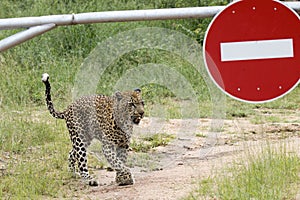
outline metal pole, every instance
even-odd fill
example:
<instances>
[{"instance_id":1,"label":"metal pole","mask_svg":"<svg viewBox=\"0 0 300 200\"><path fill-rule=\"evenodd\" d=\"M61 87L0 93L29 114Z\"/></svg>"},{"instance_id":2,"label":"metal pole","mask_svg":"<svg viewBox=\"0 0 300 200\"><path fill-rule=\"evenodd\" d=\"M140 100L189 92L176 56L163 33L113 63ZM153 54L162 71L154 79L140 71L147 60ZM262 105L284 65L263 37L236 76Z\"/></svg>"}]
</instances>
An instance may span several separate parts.
<instances>
[{"instance_id":1,"label":"metal pole","mask_svg":"<svg viewBox=\"0 0 300 200\"><path fill-rule=\"evenodd\" d=\"M65 25L69 25L72 24L73 19L73 15L71 14L69 15L54 15L35 17L28 17L14 18L10 18L0 19L0 30L10 29L25 28L47 24Z\"/></svg>"},{"instance_id":2,"label":"metal pole","mask_svg":"<svg viewBox=\"0 0 300 200\"><path fill-rule=\"evenodd\" d=\"M211 7L198 7L182 8L160 9L145 10L125 11L98 12L94 13L86 13L78 14L74 15L74 19L73 23L76 24L99 23L108 22L117 22L136 21L159 20L179 19L196 18L205 18L213 16L224 8L224 6L213 6Z\"/></svg>"},{"instance_id":3,"label":"metal pole","mask_svg":"<svg viewBox=\"0 0 300 200\"><path fill-rule=\"evenodd\" d=\"M0 41L0 52L4 51L8 49L26 41L36 36L44 33L51 30L57 26L54 24L44 24L46 25L36 26L11 36Z\"/></svg>"},{"instance_id":4,"label":"metal pole","mask_svg":"<svg viewBox=\"0 0 300 200\"><path fill-rule=\"evenodd\" d=\"M66 25L85 24L94 23L117 22L135 21L156 20L178 19L195 18L205 18L213 16L225 8L225 6L213 6L209 7L201 7L179 8L160 9L138 10L117 11L97 12L75 14L55 15L35 17L10 18L4 19L0 19L0 30L9 29L22 28L26 28L40 25L53 23L59 26ZM297 11L300 11L300 2L284 2L284 4Z\"/></svg>"},{"instance_id":5,"label":"metal pole","mask_svg":"<svg viewBox=\"0 0 300 200\"><path fill-rule=\"evenodd\" d=\"M84 24L93 23L116 22L134 21L155 20L177 19L194 18L204 18L213 16L224 8L224 6L214 6L210 7L201 7L181 8L159 9L139 10L117 11L97 12L76 14L60 15L33 17L11 18L4 19L0 19L0 30L8 29L23 28L53 23L59 26L67 25Z\"/></svg>"}]
</instances>

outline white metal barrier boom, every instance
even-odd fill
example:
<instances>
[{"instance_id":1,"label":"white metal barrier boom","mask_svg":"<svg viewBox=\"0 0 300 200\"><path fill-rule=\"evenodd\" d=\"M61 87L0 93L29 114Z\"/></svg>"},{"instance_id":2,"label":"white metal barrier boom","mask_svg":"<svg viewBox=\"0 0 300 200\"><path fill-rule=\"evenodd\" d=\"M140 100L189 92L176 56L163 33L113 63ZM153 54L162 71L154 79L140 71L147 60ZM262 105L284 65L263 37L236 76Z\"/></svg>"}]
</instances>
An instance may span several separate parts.
<instances>
[{"instance_id":1,"label":"white metal barrier boom","mask_svg":"<svg viewBox=\"0 0 300 200\"><path fill-rule=\"evenodd\" d=\"M61 26L81 24L116 22L142 21L151 20L185 19L190 18L205 18L214 16L226 6L213 6L209 7L198 7L180 8L160 9L138 10L116 11L98 12L75 14L55 15L35 17L8 18L4 19L0 19L0 30L23 28L30 28L0 41L0 52L4 51L19 44L39 35L51 30L57 26ZM286 5L297 11L300 11L300 2L285 2Z\"/></svg>"}]
</instances>

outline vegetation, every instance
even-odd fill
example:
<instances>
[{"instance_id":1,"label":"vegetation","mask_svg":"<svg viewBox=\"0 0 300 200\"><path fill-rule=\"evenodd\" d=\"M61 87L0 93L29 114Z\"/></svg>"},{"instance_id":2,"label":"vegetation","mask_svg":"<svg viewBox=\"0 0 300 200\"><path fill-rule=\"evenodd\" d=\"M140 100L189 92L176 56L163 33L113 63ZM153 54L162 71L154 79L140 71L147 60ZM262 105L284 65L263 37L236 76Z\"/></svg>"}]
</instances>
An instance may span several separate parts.
<instances>
[{"instance_id":1,"label":"vegetation","mask_svg":"<svg viewBox=\"0 0 300 200\"><path fill-rule=\"evenodd\" d=\"M41 74L45 71L49 73L55 82L54 88L56 96L57 102L65 102L70 98L75 75L83 61L98 44L108 38L117 33L141 27L162 27L167 28L185 33L190 32L189 36L202 41L205 29L198 26L207 26L209 22L202 19L196 19L194 20L174 20L143 22L82 25L63 27L59 27L41 36L35 38L3 53L0 58L0 63L1 69L0 78L7 81L1 83L0 96L2 106L23 105L42 105L44 100L40 98L41 94L41 85L39 81ZM156 1L157 0L143 1L98 1L94 0L87 2L82 0L70 1L48 1L44 0L32 1L11 1L5 0L0 2L0 18L62 14L115 10L138 9L163 8L198 6L212 4L223 4L227 1L215 1L212 3L209 1L188 1L190 2L168 0ZM181 59L169 54L162 55L161 51L135 51L123 56L113 63L109 72L109 76L106 80L110 80L111 84L105 87L101 84L98 89L99 93L111 94L112 86L121 74L131 67L135 67L139 64L160 62L163 61L178 69L182 64L190 68L187 63L183 64ZM15 30L5 30L0 32L0 39L4 38L16 32ZM199 74L193 79L196 89L197 84L202 84L201 77ZM188 72L188 68L185 73L189 76L196 73ZM174 66L174 62L180 62Z\"/></svg>"},{"instance_id":2,"label":"vegetation","mask_svg":"<svg viewBox=\"0 0 300 200\"><path fill-rule=\"evenodd\" d=\"M197 41L202 44L206 29L211 19L189 19L185 20L174 20L139 22L97 24L60 27L6 51L0 54L0 195L0 199L32 199L69 197L73 194L68 192L71 175L67 173L67 153L71 148L64 122L52 119L47 112L44 100L44 86L41 82L41 75L45 72L49 73L51 77L54 103L58 110L62 110L72 99L72 91L77 73L81 65L97 45L116 34L137 28L146 27L160 27L178 31ZM217 5L224 5L229 3L225 0L144 0L140 1L116 0L88 0L0 0L0 18L36 16L101 11L137 9L166 8ZM212 107L210 93L202 76L185 60L179 56L162 50L152 49L139 49L123 55L113 62L105 72L98 84L97 92L111 95L116 82L126 71L147 63L157 63L170 66L189 80L192 87L196 94L200 112L198 117L211 117ZM164 115L168 118L179 118L183 116L180 109L179 97L175 96L172 91L162 85L150 83L142 86L145 98L147 115L154 116L153 110L159 104L159 111L166 110ZM295 109L299 107L300 100L299 87L289 95L275 102L261 105L249 105L228 99L226 112L228 117L242 117L253 115L253 108L288 109ZM159 138L143 138L152 145L146 147L138 144L133 144L137 151L146 151L158 145L166 144L169 140L170 136ZM0 40L20 31L21 30L1 30L0 35Z\"/></svg>"},{"instance_id":3,"label":"vegetation","mask_svg":"<svg viewBox=\"0 0 300 200\"><path fill-rule=\"evenodd\" d=\"M161 133L157 133L150 136L145 137L137 139L133 139L131 146L132 150L136 152L147 152L152 149L156 147L168 145L167 144L170 142L174 139L176 138L176 136L171 134Z\"/></svg>"},{"instance_id":4,"label":"vegetation","mask_svg":"<svg viewBox=\"0 0 300 200\"><path fill-rule=\"evenodd\" d=\"M263 152L256 155L249 155L227 168L223 173L219 172L212 177L201 181L197 190L191 194L186 200L207 199L241 199L239 200L254 199L268 200L275 199L293 199L298 191L296 187L300 180L299 181L300 160L298 156L294 154L287 154L286 147L283 147L279 150L274 150L270 146Z\"/></svg>"}]
</instances>

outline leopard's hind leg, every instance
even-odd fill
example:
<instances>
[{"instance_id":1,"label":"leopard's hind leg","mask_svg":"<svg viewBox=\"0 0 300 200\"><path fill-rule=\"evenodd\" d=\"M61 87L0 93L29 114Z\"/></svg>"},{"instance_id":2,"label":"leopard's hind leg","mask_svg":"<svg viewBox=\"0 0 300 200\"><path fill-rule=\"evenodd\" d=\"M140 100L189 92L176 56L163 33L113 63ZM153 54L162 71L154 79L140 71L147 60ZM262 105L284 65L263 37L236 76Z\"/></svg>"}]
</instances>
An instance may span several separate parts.
<instances>
[{"instance_id":1,"label":"leopard's hind leg","mask_svg":"<svg viewBox=\"0 0 300 200\"><path fill-rule=\"evenodd\" d=\"M90 141L85 139L84 136L86 134L79 130L83 130L77 127L73 126L72 127L72 123L67 123L67 126L69 130L70 136L70 138L72 142L72 147L73 147L69 154L69 168L74 175L76 175L76 171L75 167L76 161L78 165L79 174L84 181L91 186L96 186L99 184L98 183L93 177L89 175L87 163L87 148L90 143Z\"/></svg>"},{"instance_id":2,"label":"leopard's hind leg","mask_svg":"<svg viewBox=\"0 0 300 200\"><path fill-rule=\"evenodd\" d=\"M76 177L76 170L75 166L76 162L75 151L72 149L69 153L69 159L68 157L69 165L69 171L72 173L73 177Z\"/></svg>"},{"instance_id":3,"label":"leopard's hind leg","mask_svg":"<svg viewBox=\"0 0 300 200\"><path fill-rule=\"evenodd\" d=\"M84 143L84 141L82 138L78 137L77 139L76 137L75 147L73 143L73 150L75 150L75 155L78 165L79 172L81 177L91 186L98 186L98 182L91 176L89 174L87 163L87 147L88 145Z\"/></svg>"}]
</instances>

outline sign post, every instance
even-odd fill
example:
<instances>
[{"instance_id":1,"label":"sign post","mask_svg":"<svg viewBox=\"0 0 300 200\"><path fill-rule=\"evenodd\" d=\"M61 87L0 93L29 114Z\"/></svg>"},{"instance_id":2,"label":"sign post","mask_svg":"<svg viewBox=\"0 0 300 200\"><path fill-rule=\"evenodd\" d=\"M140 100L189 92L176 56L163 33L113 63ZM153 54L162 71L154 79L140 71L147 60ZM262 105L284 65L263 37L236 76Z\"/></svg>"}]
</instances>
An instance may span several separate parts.
<instances>
[{"instance_id":1,"label":"sign post","mask_svg":"<svg viewBox=\"0 0 300 200\"><path fill-rule=\"evenodd\" d=\"M243 0L232 3L217 15L212 21L207 31L204 42L204 58L207 69L212 79L221 90L230 96L236 99L252 103L258 103L270 101L278 98L286 94L299 84L300 66L300 23L299 16L292 10L280 2L271 0Z\"/></svg>"}]
</instances>

